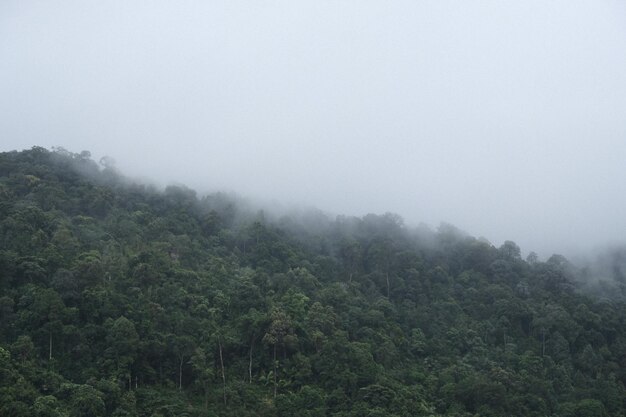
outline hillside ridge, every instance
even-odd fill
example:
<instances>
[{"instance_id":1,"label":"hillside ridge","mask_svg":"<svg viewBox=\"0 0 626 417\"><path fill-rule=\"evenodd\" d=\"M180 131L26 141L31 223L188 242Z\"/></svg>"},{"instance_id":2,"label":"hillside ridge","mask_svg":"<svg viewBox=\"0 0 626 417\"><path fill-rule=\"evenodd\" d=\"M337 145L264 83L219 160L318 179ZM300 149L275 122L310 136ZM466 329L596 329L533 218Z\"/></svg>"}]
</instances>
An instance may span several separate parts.
<instances>
[{"instance_id":1,"label":"hillside ridge","mask_svg":"<svg viewBox=\"0 0 626 417\"><path fill-rule=\"evenodd\" d=\"M558 254L542 262L533 254L522 260L520 248L510 240L497 248L445 224L436 231L409 228L394 214L330 218L318 212L269 219L270 214L243 206L223 193L200 196L185 186L170 186L162 191L129 180L116 170L111 159L96 163L88 152L75 153L35 147L27 151L0 153L0 415L15 416L484 416L623 416L626 412L626 296L623 258L616 256L605 280L591 285L590 271L576 266Z\"/></svg>"}]
</instances>

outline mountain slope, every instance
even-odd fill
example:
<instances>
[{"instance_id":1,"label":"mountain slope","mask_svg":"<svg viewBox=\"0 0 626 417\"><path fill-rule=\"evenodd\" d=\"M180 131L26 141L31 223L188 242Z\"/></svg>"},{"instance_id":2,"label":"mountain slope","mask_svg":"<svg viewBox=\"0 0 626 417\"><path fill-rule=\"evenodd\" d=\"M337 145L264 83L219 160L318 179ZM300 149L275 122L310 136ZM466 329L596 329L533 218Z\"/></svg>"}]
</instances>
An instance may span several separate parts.
<instances>
[{"instance_id":1,"label":"mountain slope","mask_svg":"<svg viewBox=\"0 0 626 417\"><path fill-rule=\"evenodd\" d=\"M264 212L253 212L221 193L200 198L185 187L168 187L164 192L125 179L109 165L101 169L88 155L34 148L28 151L0 153L0 415L272 416L474 416L622 416L626 409L626 314L624 282L619 267L609 288L612 298L588 294L580 280L586 275L557 254L545 262L521 259L519 248L511 241L498 248L444 225L436 232L409 229L393 214L331 219L316 213L268 220Z\"/></svg>"}]
</instances>

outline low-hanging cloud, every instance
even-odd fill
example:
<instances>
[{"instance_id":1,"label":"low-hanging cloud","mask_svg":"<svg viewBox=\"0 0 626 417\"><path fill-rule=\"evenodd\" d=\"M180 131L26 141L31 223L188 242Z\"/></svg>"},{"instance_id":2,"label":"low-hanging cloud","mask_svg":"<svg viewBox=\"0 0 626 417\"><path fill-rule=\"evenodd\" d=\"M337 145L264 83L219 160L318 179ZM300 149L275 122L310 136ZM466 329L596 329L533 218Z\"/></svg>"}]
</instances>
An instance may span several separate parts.
<instances>
[{"instance_id":1,"label":"low-hanging cloud","mask_svg":"<svg viewBox=\"0 0 626 417\"><path fill-rule=\"evenodd\" d=\"M115 158L121 171L166 183L174 181L202 190L234 190L243 195L290 203L311 204L330 212L352 214L398 212L408 224L450 222L475 235L483 235L497 245L508 238L545 256L624 240L626 199L626 50L625 6L619 1L494 2L360 1L247 2L230 0L210 2L38 2L4 1L0 6L0 132L2 150L62 146L74 152L89 149L96 158L107 154Z\"/></svg>"}]
</instances>

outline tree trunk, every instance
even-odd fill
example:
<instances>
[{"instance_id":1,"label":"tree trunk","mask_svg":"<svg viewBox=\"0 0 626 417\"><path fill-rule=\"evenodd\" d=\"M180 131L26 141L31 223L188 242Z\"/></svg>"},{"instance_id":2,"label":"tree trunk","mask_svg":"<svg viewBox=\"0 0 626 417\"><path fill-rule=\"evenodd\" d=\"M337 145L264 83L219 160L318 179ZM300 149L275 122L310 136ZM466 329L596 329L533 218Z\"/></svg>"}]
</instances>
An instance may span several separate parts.
<instances>
[{"instance_id":1,"label":"tree trunk","mask_svg":"<svg viewBox=\"0 0 626 417\"><path fill-rule=\"evenodd\" d=\"M53 344L52 337L52 332L50 329L49 336L49 360L53 359L52 358L52 348Z\"/></svg>"},{"instance_id":2,"label":"tree trunk","mask_svg":"<svg viewBox=\"0 0 626 417\"><path fill-rule=\"evenodd\" d=\"M218 341L220 360L221 372L222 376L223 388L223 396L224 404L226 404L226 386L225 377L224 366L222 350L222 346L220 337L218 335Z\"/></svg>"},{"instance_id":3,"label":"tree trunk","mask_svg":"<svg viewBox=\"0 0 626 417\"><path fill-rule=\"evenodd\" d=\"M181 355L179 359L180 359L179 366L179 390L182 390L182 371L184 359L184 355Z\"/></svg>"},{"instance_id":4,"label":"tree trunk","mask_svg":"<svg viewBox=\"0 0 626 417\"><path fill-rule=\"evenodd\" d=\"M205 381L204 384L204 409L205 411L208 410L208 403L209 393L208 382Z\"/></svg>"},{"instance_id":5,"label":"tree trunk","mask_svg":"<svg viewBox=\"0 0 626 417\"><path fill-rule=\"evenodd\" d=\"M249 369L248 367L249 375L249 383L252 383L252 357L254 342L254 335L251 340L250 348L249 353Z\"/></svg>"},{"instance_id":6,"label":"tree trunk","mask_svg":"<svg viewBox=\"0 0 626 417\"><path fill-rule=\"evenodd\" d=\"M273 376L274 388L274 398L276 398L277 394L277 367L276 348L276 344L274 344L273 351L273 358L274 372Z\"/></svg>"}]
</instances>

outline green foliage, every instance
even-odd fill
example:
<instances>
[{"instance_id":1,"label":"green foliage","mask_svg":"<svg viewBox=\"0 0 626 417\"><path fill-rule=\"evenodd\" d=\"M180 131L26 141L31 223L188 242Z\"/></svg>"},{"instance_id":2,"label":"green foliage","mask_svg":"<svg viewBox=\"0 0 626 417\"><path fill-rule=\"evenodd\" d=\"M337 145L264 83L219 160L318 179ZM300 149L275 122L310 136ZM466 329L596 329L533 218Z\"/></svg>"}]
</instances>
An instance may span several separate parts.
<instances>
[{"instance_id":1,"label":"green foliage","mask_svg":"<svg viewBox=\"0 0 626 417\"><path fill-rule=\"evenodd\" d=\"M194 191L177 185L161 191L127 181L114 168L112 160L103 160L101 170L86 151L76 154L62 150L37 149L0 154L0 416L452 416L622 416L626 411L626 312L623 273L619 265L613 268L614 282L595 291L611 297L593 297L582 291L584 274L559 254L542 263L532 252L524 262L519 246L508 240L500 248L465 235L451 225L442 225L437 232L408 229L396 214L330 219L318 213L275 221L220 193L199 198Z\"/></svg>"}]
</instances>

